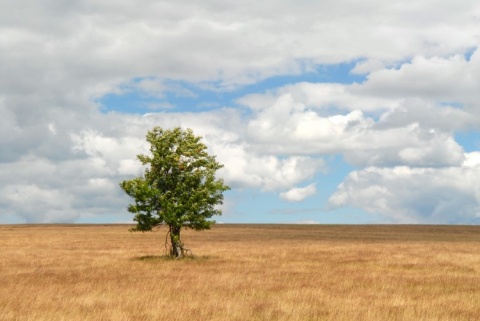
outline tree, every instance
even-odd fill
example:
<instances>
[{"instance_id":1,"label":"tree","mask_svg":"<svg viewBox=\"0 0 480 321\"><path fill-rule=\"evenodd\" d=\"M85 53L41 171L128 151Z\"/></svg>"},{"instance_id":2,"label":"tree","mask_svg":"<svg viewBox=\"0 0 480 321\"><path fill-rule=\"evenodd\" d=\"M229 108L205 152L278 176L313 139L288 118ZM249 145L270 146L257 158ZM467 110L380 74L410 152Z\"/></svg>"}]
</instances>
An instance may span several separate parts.
<instances>
[{"instance_id":1,"label":"tree","mask_svg":"<svg viewBox=\"0 0 480 321\"><path fill-rule=\"evenodd\" d=\"M169 245L169 256L176 258L184 257L185 251L180 235L182 227L197 230L209 229L216 221L208 219L215 215L221 215L221 210L216 206L223 203L223 192L230 189L221 179L215 179L215 172L224 166L215 161L215 156L210 156L207 152L207 146L201 142L202 137L195 136L191 129L184 130L177 128L166 130L156 127L147 133L146 139L151 145L150 149L151 155L137 155L138 160L145 166L144 174L140 177L124 181L120 183L121 188L131 197L135 199L135 204L128 205L128 211L134 214L134 220L138 224L131 231L150 231L155 227L165 224L168 228L166 245Z\"/></svg>"}]
</instances>

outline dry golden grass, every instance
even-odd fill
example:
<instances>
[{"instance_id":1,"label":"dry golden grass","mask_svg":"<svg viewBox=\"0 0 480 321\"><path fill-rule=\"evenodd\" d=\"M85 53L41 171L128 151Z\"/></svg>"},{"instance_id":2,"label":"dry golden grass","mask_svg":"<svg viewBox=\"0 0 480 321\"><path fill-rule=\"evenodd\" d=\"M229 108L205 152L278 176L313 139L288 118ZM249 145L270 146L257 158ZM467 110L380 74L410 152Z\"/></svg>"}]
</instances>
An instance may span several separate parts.
<instances>
[{"instance_id":1,"label":"dry golden grass","mask_svg":"<svg viewBox=\"0 0 480 321\"><path fill-rule=\"evenodd\" d=\"M289 225L217 225L212 230L200 232L186 231L182 237L187 246L194 251L196 258L177 261L162 259L164 233L129 233L126 225L0 226L0 320L276 320L478 320L480 316L480 226L311 226Z\"/></svg>"}]
</instances>

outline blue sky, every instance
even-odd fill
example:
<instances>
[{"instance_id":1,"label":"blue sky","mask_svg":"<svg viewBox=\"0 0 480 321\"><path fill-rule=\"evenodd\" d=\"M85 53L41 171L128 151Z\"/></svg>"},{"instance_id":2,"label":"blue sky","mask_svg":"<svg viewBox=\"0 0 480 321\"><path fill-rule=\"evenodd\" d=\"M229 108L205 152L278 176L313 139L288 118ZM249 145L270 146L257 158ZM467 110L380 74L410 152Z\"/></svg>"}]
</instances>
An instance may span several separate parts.
<instances>
[{"instance_id":1,"label":"blue sky","mask_svg":"<svg viewBox=\"0 0 480 321\"><path fill-rule=\"evenodd\" d=\"M97 99L102 111L106 113L112 111L141 114L156 111L190 111L195 112L227 107L240 107L236 100L249 94L264 93L270 90L298 82L329 83L350 84L365 81L365 75L357 75L350 72L354 67L356 63L342 63L338 64L316 66L314 70L296 75L281 75L268 78L252 84L247 84L228 90L224 90L217 88L204 88L204 84L199 84L167 79L162 81L166 84L167 89L160 97L136 90L134 84L140 83L143 79L133 79L130 84L123 85L120 92L108 94ZM156 77L146 77L148 81ZM169 86L173 90L168 90Z\"/></svg>"},{"instance_id":2,"label":"blue sky","mask_svg":"<svg viewBox=\"0 0 480 321\"><path fill-rule=\"evenodd\" d=\"M304 82L350 84L361 82L365 80L365 75L357 75L350 73L356 63L343 63L339 64L316 66L315 70L297 75L284 75L268 78L257 83L246 85L230 90L205 89L195 84L168 80L164 81L174 90L162 93L161 97L139 91L129 85L123 86L121 92L106 95L98 99L97 103L101 105L100 109L103 113L116 112L131 114L144 114L159 111L168 113L209 111L229 107L243 110L248 113L236 100L251 94L262 93L294 83ZM320 173L312 177L311 181L317 185L318 195L300 202L288 202L279 197L278 193L266 191L234 188L225 195L228 200L235 200L235 206L229 209L223 216L214 218L219 222L228 223L311 223L318 222L319 216L322 223L332 224L349 222L350 224L375 222L370 215L359 209L352 208L332 210L328 209L328 197L354 168L345 163L340 156L333 156L327 157L328 173ZM143 79L133 79L133 83L138 85Z\"/></svg>"},{"instance_id":3,"label":"blue sky","mask_svg":"<svg viewBox=\"0 0 480 321\"><path fill-rule=\"evenodd\" d=\"M361 224L405 223L426 224L478 224L480 220L480 89L480 5L473 1L448 2L412 1L397 3L359 2L342 0L331 3L309 1L221 2L207 0L197 3L144 0L141 5L108 1L65 4L55 0L39 5L36 1L26 0L21 4L8 0L0 11L0 147L0 223L106 223L131 222L132 216L125 210L130 201L117 184L143 173L135 155L149 151L144 136L153 126L192 128L195 134L202 136L209 149L225 167L218 173L233 189L225 194L222 216L215 220L226 223L294 223Z\"/></svg>"}]
</instances>

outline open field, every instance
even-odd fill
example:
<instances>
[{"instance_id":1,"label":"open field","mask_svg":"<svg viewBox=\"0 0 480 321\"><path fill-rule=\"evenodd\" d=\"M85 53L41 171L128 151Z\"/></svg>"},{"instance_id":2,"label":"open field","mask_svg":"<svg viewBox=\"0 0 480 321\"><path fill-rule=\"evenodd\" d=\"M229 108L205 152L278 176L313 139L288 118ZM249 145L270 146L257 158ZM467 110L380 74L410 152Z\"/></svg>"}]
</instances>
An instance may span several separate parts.
<instances>
[{"instance_id":1,"label":"open field","mask_svg":"<svg viewBox=\"0 0 480 321\"><path fill-rule=\"evenodd\" d=\"M165 230L154 233L129 233L126 225L0 225L0 320L261 320L478 320L480 316L480 226L357 226L287 225L217 225L212 230L200 232L186 231L182 235L186 246L192 249L197 258L178 261L162 259Z\"/></svg>"}]
</instances>

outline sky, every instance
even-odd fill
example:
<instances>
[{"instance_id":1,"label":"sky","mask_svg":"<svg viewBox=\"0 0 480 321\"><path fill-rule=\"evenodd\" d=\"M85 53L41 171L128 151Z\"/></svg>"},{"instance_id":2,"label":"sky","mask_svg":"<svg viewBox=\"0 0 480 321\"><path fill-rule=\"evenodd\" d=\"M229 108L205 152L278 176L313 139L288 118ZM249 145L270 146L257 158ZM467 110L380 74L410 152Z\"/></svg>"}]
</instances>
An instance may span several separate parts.
<instances>
[{"instance_id":1,"label":"sky","mask_svg":"<svg viewBox=\"0 0 480 321\"><path fill-rule=\"evenodd\" d=\"M0 3L0 224L31 223L129 223L133 219L126 209L131 200L119 187L120 182L143 174L136 155L149 152L145 134L155 126L189 128L202 137L209 150L224 167L218 174L230 187L222 206L223 215L214 219L223 223L414 224L480 224L480 2L467 0L347 1L270 0L256 1L205 0L201 1L47 0L5 0Z\"/></svg>"}]
</instances>

